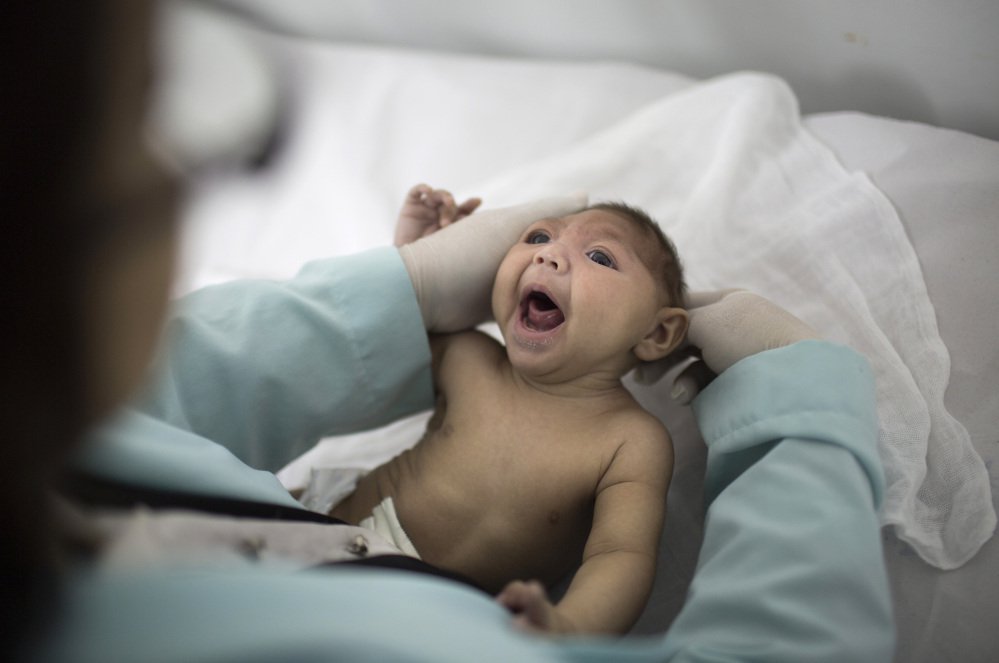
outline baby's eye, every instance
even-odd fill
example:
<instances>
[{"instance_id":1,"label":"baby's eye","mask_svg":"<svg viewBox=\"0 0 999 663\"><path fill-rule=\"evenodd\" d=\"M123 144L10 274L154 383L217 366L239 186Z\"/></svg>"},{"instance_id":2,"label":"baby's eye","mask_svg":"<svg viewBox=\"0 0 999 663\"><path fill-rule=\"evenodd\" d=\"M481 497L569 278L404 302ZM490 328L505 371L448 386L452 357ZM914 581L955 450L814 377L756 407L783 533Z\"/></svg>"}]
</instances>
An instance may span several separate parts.
<instances>
[{"instance_id":1,"label":"baby's eye","mask_svg":"<svg viewBox=\"0 0 999 663\"><path fill-rule=\"evenodd\" d=\"M526 243L531 244L542 244L546 243L550 240L550 236L544 231L537 230L530 233L526 239Z\"/></svg>"},{"instance_id":2,"label":"baby's eye","mask_svg":"<svg viewBox=\"0 0 999 663\"><path fill-rule=\"evenodd\" d=\"M605 267L615 268L615 264L612 258L602 251L598 250L593 250L586 255L594 262Z\"/></svg>"}]
</instances>

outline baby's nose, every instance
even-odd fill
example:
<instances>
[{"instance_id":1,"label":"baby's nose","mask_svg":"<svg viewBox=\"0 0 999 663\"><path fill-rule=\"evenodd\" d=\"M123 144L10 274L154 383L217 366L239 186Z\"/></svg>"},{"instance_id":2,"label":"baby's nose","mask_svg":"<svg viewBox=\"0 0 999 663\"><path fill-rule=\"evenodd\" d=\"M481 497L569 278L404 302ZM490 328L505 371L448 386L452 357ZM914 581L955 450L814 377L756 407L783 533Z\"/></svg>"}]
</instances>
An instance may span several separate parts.
<instances>
[{"instance_id":1,"label":"baby's nose","mask_svg":"<svg viewBox=\"0 0 999 663\"><path fill-rule=\"evenodd\" d=\"M553 245L549 244L539 250L534 257L534 264L541 266L547 266L553 269L557 272L564 272L568 267L568 260L566 256Z\"/></svg>"}]
</instances>

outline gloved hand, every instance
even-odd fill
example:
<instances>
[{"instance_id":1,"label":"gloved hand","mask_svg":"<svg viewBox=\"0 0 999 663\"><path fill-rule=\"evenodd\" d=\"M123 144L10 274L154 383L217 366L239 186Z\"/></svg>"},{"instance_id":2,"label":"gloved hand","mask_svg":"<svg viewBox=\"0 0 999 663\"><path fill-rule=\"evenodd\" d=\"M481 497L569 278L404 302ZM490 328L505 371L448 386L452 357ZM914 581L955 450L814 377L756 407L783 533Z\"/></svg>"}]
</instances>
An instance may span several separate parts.
<instances>
[{"instance_id":1,"label":"gloved hand","mask_svg":"<svg viewBox=\"0 0 999 663\"><path fill-rule=\"evenodd\" d=\"M491 291L496 272L504 256L528 226L538 219L568 215L581 209L587 204L586 193L542 199L521 205L478 212L459 222L450 224L433 234L398 248L412 281L427 331L443 333L467 329L487 320L491 314Z\"/></svg>"},{"instance_id":2,"label":"gloved hand","mask_svg":"<svg viewBox=\"0 0 999 663\"><path fill-rule=\"evenodd\" d=\"M638 378L640 382L651 383L679 364L696 359L681 371L674 380L670 396L680 403L689 403L710 380L740 360L757 353L789 345L801 340L820 338L819 334L804 322L765 298L744 290L725 290L721 291L691 293L687 299L689 323L685 345L658 362L642 366Z\"/></svg>"}]
</instances>

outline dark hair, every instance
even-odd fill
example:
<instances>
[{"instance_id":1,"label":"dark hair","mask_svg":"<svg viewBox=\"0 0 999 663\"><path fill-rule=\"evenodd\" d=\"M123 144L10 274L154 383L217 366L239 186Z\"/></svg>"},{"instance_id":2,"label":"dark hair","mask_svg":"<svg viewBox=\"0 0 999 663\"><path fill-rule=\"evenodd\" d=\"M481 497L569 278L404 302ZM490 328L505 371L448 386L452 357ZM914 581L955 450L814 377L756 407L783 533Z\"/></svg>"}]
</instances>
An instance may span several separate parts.
<instances>
[{"instance_id":1,"label":"dark hair","mask_svg":"<svg viewBox=\"0 0 999 663\"><path fill-rule=\"evenodd\" d=\"M44 619L54 619L56 578L56 535L47 495L62 461L84 426L83 354L81 324L83 256L79 249L80 219L74 208L81 166L98 92L93 82L102 36L100 29L106 10L105 3L63 2L59 0L16 1L4 4L4 19L0 24L0 87L6 94L0 109L0 211L5 229L0 258L3 269L0 305L6 319L0 330L4 361L0 376L0 396L2 400L0 459L0 575L5 597L0 602L0 659L9 660L16 646L27 639Z\"/></svg>"},{"instance_id":2,"label":"dark hair","mask_svg":"<svg viewBox=\"0 0 999 663\"><path fill-rule=\"evenodd\" d=\"M657 275L667 299L668 306L683 307L687 290L681 261L675 246L662 230L658 223L640 208L621 202L602 202L589 206L585 210L601 210L613 213L630 221L653 238L659 250L654 252L641 251L640 254L653 275Z\"/></svg>"}]
</instances>

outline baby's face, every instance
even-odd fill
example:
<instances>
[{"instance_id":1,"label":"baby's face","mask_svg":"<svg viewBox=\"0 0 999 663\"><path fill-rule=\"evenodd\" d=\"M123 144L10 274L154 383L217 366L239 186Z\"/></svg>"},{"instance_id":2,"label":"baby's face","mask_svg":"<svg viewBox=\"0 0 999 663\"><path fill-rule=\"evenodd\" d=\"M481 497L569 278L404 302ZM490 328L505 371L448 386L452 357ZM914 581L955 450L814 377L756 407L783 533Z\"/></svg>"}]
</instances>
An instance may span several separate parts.
<instances>
[{"instance_id":1,"label":"baby's face","mask_svg":"<svg viewBox=\"0 0 999 663\"><path fill-rule=\"evenodd\" d=\"M492 296L493 313L506 342L508 356L515 367L529 375L559 381L593 373L622 375L634 365L633 347L657 326L656 314L662 306L661 295L652 275L639 256L641 243L650 241L633 223L605 210L589 210L569 216L542 220L532 225L506 255L497 273Z\"/></svg>"}]
</instances>

